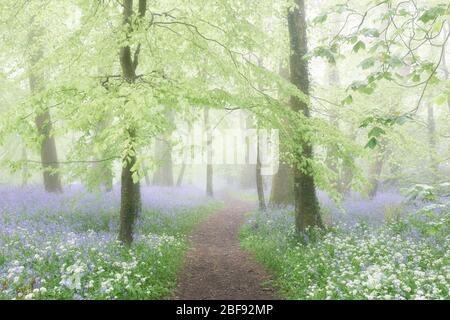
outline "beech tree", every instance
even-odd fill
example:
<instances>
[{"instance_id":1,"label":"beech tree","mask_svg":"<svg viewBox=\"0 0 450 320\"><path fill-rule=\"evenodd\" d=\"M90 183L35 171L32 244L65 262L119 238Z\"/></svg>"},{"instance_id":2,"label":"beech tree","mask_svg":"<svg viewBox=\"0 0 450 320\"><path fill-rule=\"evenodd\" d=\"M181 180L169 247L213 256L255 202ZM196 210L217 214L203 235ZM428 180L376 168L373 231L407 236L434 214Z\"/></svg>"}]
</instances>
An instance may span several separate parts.
<instances>
[{"instance_id":1,"label":"beech tree","mask_svg":"<svg viewBox=\"0 0 450 320\"><path fill-rule=\"evenodd\" d=\"M299 136L295 140L299 143L295 152L300 154L299 158L301 159L294 168L294 185L296 228L297 232L304 232L308 227L322 226L322 224L316 192L314 177L308 160L312 159L313 155L313 146L305 137ZM308 63L305 57L308 52L307 45L306 18L305 4L303 0L295 0L295 6L289 9L288 16L288 23L291 49L289 63L290 61L290 81L300 90L305 94L305 99L307 99L309 92L309 80ZM310 117L310 111L308 106L308 102L303 100L296 96L292 96L290 102L292 109L296 112L300 112L306 117Z\"/></svg>"}]
</instances>

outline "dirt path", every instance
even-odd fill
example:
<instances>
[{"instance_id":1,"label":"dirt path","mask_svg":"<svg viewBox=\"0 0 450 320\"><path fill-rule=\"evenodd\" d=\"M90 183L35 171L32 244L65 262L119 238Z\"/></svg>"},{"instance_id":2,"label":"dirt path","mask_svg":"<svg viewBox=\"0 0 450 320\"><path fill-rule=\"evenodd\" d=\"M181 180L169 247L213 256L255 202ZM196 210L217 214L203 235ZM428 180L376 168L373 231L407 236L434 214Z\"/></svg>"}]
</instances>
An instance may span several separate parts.
<instances>
[{"instance_id":1,"label":"dirt path","mask_svg":"<svg viewBox=\"0 0 450 320\"><path fill-rule=\"evenodd\" d=\"M175 299L193 299L197 300L210 299L275 299L275 293L273 289L264 287L263 283L270 278L258 263L246 252L240 248L238 237L239 228L243 222L244 214L252 209L251 205L242 202L232 201L221 211L200 224L190 237L192 247L187 255L184 267L181 272L178 286L175 293Z\"/></svg>"}]
</instances>

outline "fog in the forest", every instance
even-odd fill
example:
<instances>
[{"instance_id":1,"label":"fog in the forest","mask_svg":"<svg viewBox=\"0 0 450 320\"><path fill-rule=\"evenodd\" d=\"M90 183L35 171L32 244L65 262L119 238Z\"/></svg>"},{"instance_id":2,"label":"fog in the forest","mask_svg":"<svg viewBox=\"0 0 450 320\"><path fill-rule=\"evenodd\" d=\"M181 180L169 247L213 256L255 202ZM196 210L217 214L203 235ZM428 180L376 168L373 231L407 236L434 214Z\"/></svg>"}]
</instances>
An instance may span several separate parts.
<instances>
[{"instance_id":1,"label":"fog in the forest","mask_svg":"<svg viewBox=\"0 0 450 320\"><path fill-rule=\"evenodd\" d=\"M217 214L235 212L238 223L224 215L237 230L235 240L269 271L285 299L449 299L450 154L449 3L437 0L289 1L252 1L41 0L0 1L0 299L161 299L183 291L176 275L191 244L188 235ZM95 258L90 250L97 250L104 258Z\"/></svg>"}]
</instances>

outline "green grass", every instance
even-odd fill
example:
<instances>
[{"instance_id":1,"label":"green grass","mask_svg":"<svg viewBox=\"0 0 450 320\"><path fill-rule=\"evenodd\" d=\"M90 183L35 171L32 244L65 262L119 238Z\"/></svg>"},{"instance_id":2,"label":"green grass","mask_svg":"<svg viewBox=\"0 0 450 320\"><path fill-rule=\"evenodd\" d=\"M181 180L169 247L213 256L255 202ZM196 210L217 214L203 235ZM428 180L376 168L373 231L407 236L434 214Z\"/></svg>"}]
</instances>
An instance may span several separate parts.
<instances>
[{"instance_id":1,"label":"green grass","mask_svg":"<svg viewBox=\"0 0 450 320\"><path fill-rule=\"evenodd\" d=\"M98 231L103 231L107 234L108 216L90 221L79 221L80 233L74 234L74 242L67 241L63 234L55 234L49 238L47 247L39 247L33 244L36 234L24 239L6 239L5 250L11 254L7 257L0 254L0 265L9 262L6 278L0 279L0 299L155 299L165 299L171 296L176 286L178 273L189 245L187 236L195 226L209 215L217 211L223 204L216 202L210 204L195 208L183 209L172 214L149 211L143 213L136 228L139 235L130 249L125 247L117 241L102 238Z\"/></svg>"},{"instance_id":2,"label":"green grass","mask_svg":"<svg viewBox=\"0 0 450 320\"><path fill-rule=\"evenodd\" d=\"M411 221L399 221L374 228L361 224L351 229L338 227L324 231L311 230L303 239L294 234L292 213L283 212L283 216L256 212L250 214L249 219L240 232L241 245L254 254L257 259L274 275L275 285L282 296L288 299L449 299L450 274L450 253L448 239L448 231L430 240L428 233L422 233L423 237L414 237L412 231L413 225ZM447 221L436 220L431 225L436 230L436 224L444 225L449 222L447 214Z\"/></svg>"}]
</instances>

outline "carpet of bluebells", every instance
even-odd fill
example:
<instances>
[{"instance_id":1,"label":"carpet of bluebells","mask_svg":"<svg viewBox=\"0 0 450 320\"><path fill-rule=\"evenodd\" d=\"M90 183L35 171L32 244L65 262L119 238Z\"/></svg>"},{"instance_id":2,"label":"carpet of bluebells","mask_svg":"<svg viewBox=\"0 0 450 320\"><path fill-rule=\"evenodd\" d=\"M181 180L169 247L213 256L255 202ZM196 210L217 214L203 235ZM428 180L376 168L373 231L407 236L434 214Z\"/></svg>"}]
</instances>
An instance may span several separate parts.
<instances>
[{"instance_id":1,"label":"carpet of bluebells","mask_svg":"<svg viewBox=\"0 0 450 320\"><path fill-rule=\"evenodd\" d=\"M450 299L450 198L433 195L432 187L420 185L406 196L402 196L397 192L382 192L370 200L353 193L338 206L321 192L319 196L325 222L329 226L324 230L310 230L301 236L295 236L293 207L271 209L266 212L255 212L250 215L241 233L243 246L253 252L257 258L275 274L275 283L285 297L292 299Z\"/></svg>"},{"instance_id":2,"label":"carpet of bluebells","mask_svg":"<svg viewBox=\"0 0 450 320\"><path fill-rule=\"evenodd\" d=\"M199 220L216 209L220 204L204 197L203 191L193 188L146 187L142 189L143 209L136 226L135 243L131 249L124 248L117 240L120 198L120 191L116 189L108 193L90 193L77 186L66 187L64 194L50 194L37 187L26 187L0 186L0 299L152 299L169 297L175 285L177 272L187 247L185 236Z\"/></svg>"}]
</instances>

